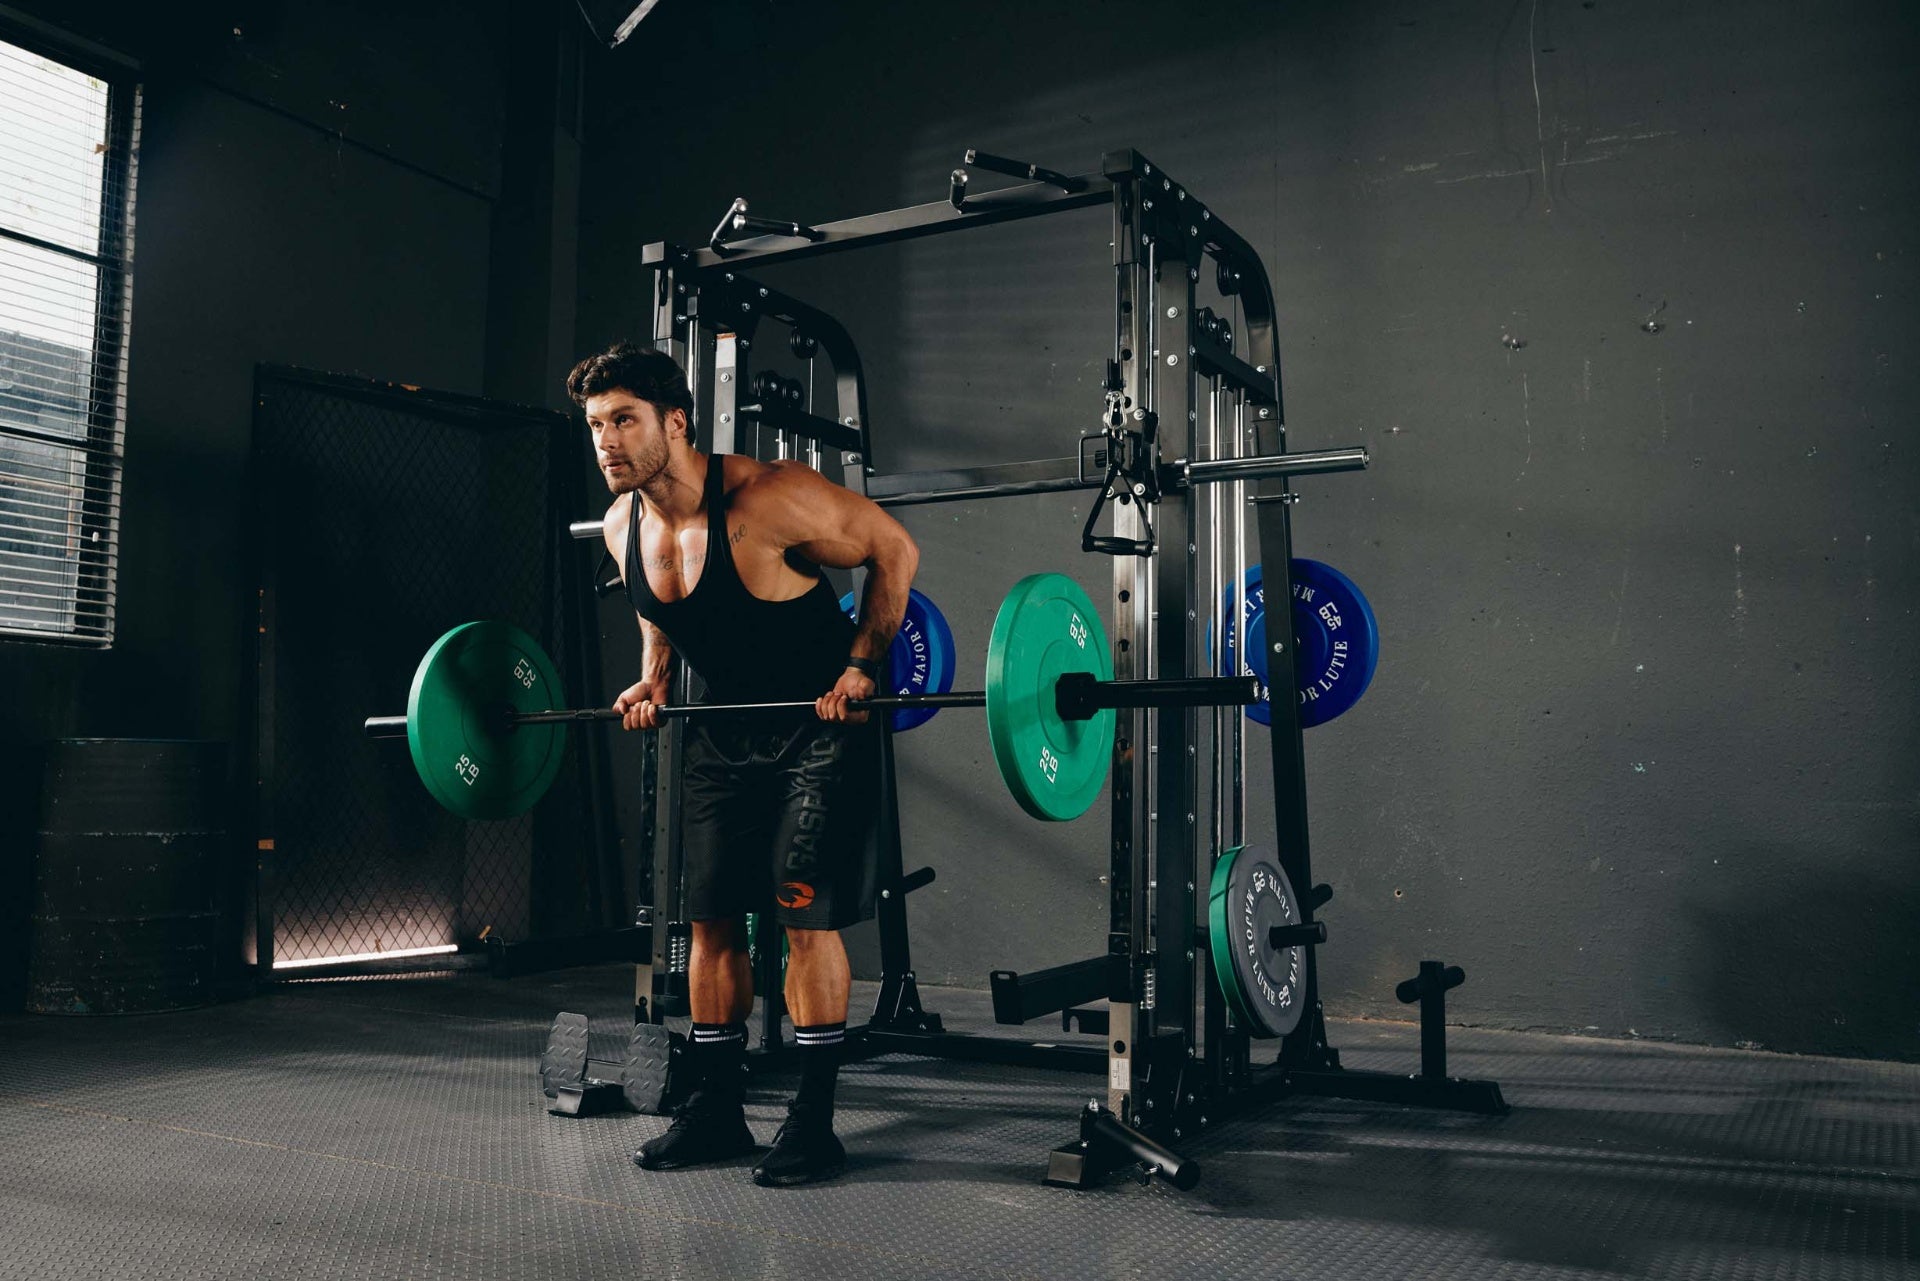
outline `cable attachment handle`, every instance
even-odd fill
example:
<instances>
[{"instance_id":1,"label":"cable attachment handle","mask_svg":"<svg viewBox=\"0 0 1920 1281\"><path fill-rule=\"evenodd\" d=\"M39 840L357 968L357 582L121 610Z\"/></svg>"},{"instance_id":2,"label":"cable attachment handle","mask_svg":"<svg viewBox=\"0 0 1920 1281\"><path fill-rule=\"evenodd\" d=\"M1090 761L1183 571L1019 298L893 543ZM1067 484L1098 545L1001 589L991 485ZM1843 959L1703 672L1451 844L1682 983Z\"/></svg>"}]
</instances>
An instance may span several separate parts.
<instances>
[{"instance_id":1,"label":"cable attachment handle","mask_svg":"<svg viewBox=\"0 0 1920 1281\"><path fill-rule=\"evenodd\" d=\"M1082 551L1118 556L1152 556L1158 547L1149 509L1161 499L1157 471L1151 464L1153 446L1149 443L1157 425L1154 414L1146 413L1140 417L1144 433L1112 426L1082 436L1080 451L1080 480L1086 479L1090 441L1105 441L1105 448L1092 450L1092 463L1096 468L1104 462L1104 476L1097 490L1082 532ZM1095 527L1108 501L1124 505L1137 503L1144 536L1140 538L1095 534Z\"/></svg>"}]
</instances>

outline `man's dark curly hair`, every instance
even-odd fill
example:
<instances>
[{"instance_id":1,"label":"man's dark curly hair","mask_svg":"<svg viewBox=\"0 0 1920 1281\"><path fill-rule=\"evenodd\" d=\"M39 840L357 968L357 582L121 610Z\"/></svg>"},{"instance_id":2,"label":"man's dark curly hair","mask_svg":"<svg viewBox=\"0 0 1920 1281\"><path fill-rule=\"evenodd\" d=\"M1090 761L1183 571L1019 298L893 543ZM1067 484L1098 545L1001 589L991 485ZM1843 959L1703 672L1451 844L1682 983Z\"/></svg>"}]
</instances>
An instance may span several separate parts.
<instances>
[{"instance_id":1,"label":"man's dark curly hair","mask_svg":"<svg viewBox=\"0 0 1920 1281\"><path fill-rule=\"evenodd\" d=\"M688 417L688 443L693 443L693 403L684 372L670 354L622 340L604 352L582 359L567 377L567 394L582 407L590 397L620 388L652 404L663 419L669 409L680 408Z\"/></svg>"}]
</instances>

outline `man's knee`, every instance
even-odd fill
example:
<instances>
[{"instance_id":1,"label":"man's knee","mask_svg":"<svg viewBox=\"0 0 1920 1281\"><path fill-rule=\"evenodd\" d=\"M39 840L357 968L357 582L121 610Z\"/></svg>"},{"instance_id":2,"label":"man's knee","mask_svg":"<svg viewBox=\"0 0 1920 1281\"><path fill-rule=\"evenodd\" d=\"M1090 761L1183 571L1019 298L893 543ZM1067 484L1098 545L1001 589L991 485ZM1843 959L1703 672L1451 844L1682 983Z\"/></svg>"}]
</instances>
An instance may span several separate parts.
<instances>
[{"instance_id":1,"label":"man's knee","mask_svg":"<svg viewBox=\"0 0 1920 1281\"><path fill-rule=\"evenodd\" d=\"M841 938L838 930L824 929L810 929L787 925L785 931L790 951L795 955L810 955L822 952L830 953L841 948Z\"/></svg>"},{"instance_id":2,"label":"man's knee","mask_svg":"<svg viewBox=\"0 0 1920 1281\"><path fill-rule=\"evenodd\" d=\"M711 920L698 920L691 922L692 939L695 949L710 952L744 952L748 948L744 918L724 918Z\"/></svg>"}]
</instances>

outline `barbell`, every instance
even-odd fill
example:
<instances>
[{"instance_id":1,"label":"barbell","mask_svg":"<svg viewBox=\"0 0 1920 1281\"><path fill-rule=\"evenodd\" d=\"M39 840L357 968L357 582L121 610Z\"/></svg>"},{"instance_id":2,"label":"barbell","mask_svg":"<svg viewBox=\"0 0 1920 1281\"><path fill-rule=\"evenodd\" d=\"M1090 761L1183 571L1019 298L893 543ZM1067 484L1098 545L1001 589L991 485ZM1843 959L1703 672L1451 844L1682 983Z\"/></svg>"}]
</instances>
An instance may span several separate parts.
<instances>
[{"instance_id":1,"label":"barbell","mask_svg":"<svg viewBox=\"0 0 1920 1281\"><path fill-rule=\"evenodd\" d=\"M1035 818L1064 822L1085 813L1099 795L1112 760L1115 709L1247 705L1265 696L1254 675L1114 681L1108 638L1089 597L1071 578L1048 572L1024 578L1007 594L996 615L988 645L985 690L879 696L850 705L860 711L984 706L997 768L1015 800ZM364 723L369 737L406 737L415 769L431 795L451 812L467 818L505 818L527 812L551 786L565 754L564 727L622 719L612 708L557 709L563 683L553 663L534 639L510 623L483 621L457 626L435 641L415 671L405 717L372 717ZM812 711L813 700L777 702L669 705L656 710L665 720Z\"/></svg>"}]
</instances>

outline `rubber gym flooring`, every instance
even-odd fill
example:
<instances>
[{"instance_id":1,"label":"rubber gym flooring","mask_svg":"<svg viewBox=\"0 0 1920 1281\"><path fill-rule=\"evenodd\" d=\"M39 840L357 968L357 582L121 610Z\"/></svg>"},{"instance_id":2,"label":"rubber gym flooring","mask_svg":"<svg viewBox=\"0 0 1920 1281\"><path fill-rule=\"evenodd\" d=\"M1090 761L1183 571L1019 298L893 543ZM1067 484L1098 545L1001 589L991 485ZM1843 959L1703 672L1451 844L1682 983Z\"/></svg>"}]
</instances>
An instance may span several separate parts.
<instances>
[{"instance_id":1,"label":"rubber gym flooring","mask_svg":"<svg viewBox=\"0 0 1920 1281\"><path fill-rule=\"evenodd\" d=\"M894 1056L845 1068L838 1115L852 1164L837 1183L784 1191L752 1186L749 1160L700 1171L644 1174L626 1156L666 1121L632 1114L563 1119L546 1113L534 1072L552 1013L563 1008L594 1014L597 1058L621 1045L631 968L607 967L501 982L480 974L310 983L206 1010L122 1018L0 1016L0 1278L747 1278L764 1277L1251 1278L1920 1277L1920 1066L1453 1029L1451 1070L1499 1081L1514 1112L1496 1119L1309 1098L1274 1103L1186 1143L1205 1171L1194 1192L1121 1181L1084 1193L1039 1184L1045 1150L1065 1140L1099 1077ZM1406 1024L1337 1023L1331 1033L1349 1066L1412 1070L1418 1029ZM925 1002L957 1030L991 1031L986 994L929 988ZM777 1127L790 1081L773 1080L750 1095L750 1121L764 1142Z\"/></svg>"}]
</instances>

